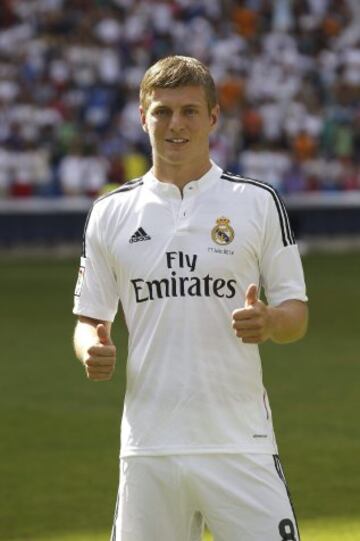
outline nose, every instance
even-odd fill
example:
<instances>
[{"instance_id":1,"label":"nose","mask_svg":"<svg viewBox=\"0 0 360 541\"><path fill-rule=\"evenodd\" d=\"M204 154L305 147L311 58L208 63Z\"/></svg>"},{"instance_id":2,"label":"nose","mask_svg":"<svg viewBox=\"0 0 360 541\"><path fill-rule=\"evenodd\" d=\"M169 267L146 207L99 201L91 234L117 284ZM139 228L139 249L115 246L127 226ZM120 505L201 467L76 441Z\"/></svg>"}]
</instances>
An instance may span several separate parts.
<instances>
[{"instance_id":1,"label":"nose","mask_svg":"<svg viewBox=\"0 0 360 541\"><path fill-rule=\"evenodd\" d=\"M177 112L175 110L171 116L169 126L170 130L175 131L177 132L183 128L183 118L180 112Z\"/></svg>"}]
</instances>

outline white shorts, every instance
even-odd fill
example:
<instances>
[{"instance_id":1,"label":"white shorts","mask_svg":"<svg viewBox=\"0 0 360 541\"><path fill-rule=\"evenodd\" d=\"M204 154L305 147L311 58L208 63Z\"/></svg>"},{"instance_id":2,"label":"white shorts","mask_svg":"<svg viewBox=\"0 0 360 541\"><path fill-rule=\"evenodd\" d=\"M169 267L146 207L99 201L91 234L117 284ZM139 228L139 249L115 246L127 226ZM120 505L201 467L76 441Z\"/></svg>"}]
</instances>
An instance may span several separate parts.
<instances>
[{"instance_id":1,"label":"white shorts","mask_svg":"<svg viewBox=\"0 0 360 541\"><path fill-rule=\"evenodd\" d=\"M202 455L148 456L123 458L120 462L120 483L111 541L201 541L204 521L213 535L214 541L300 541L297 525L280 461L277 455L263 454L233 454L223 455Z\"/></svg>"}]
</instances>

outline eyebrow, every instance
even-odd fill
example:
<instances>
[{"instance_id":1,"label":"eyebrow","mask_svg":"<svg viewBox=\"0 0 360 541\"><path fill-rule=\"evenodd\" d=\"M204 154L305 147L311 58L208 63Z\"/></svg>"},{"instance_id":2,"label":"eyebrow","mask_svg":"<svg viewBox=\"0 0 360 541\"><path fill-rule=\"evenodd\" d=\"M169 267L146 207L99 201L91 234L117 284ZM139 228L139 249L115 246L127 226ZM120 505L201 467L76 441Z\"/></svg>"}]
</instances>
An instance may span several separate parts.
<instances>
[{"instance_id":1,"label":"eyebrow","mask_svg":"<svg viewBox=\"0 0 360 541\"><path fill-rule=\"evenodd\" d=\"M170 109L173 107L171 105L158 103L159 104L154 104L153 107L154 110L163 108ZM188 103L181 106L181 108L187 108L191 107L195 108L199 108L201 107L201 103L195 102L197 103Z\"/></svg>"}]
</instances>

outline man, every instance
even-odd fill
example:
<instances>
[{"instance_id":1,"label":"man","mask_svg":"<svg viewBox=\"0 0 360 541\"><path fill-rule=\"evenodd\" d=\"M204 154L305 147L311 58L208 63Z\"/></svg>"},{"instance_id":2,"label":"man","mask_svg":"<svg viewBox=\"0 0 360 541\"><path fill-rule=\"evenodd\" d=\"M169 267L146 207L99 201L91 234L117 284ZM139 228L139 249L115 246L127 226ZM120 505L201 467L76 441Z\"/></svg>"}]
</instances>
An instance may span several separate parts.
<instances>
[{"instance_id":1,"label":"man","mask_svg":"<svg viewBox=\"0 0 360 541\"><path fill-rule=\"evenodd\" d=\"M121 432L120 486L112 536L115 541L190 541L201 540L203 521L207 523L216 541L263 541L300 540L277 450L267 396L262 381L258 344L269 339L281 343L297 340L305 334L307 323L307 301L300 259L283 203L273 188L260 182L225 173L209 158L209 136L218 122L219 112L214 83L206 67L194 58L175 56L160 60L145 73L140 90L140 115L143 128L149 135L153 157L153 167L147 174L96 201L89 215L85 229L83 256L76 290L74 313L80 316L75 331L75 350L90 379L97 381L110 379L114 370L116 353L110 334L120 298L129 332L127 386ZM267 303L259 300L260 285L264 287Z\"/></svg>"}]
</instances>

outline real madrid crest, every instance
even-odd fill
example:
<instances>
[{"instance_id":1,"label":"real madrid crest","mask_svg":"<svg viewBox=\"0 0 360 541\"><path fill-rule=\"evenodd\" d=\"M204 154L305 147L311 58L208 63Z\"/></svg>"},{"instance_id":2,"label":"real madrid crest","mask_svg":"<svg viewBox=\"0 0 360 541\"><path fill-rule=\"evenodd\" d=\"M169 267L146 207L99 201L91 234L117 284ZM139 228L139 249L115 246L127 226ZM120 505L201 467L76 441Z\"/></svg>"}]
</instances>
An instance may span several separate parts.
<instances>
[{"instance_id":1,"label":"real madrid crest","mask_svg":"<svg viewBox=\"0 0 360 541\"><path fill-rule=\"evenodd\" d=\"M225 217L221 217L216 220L216 226L212 229L211 234L212 240L217 244L222 246L230 244L233 240L235 235L234 231L230 224L230 220Z\"/></svg>"}]
</instances>

